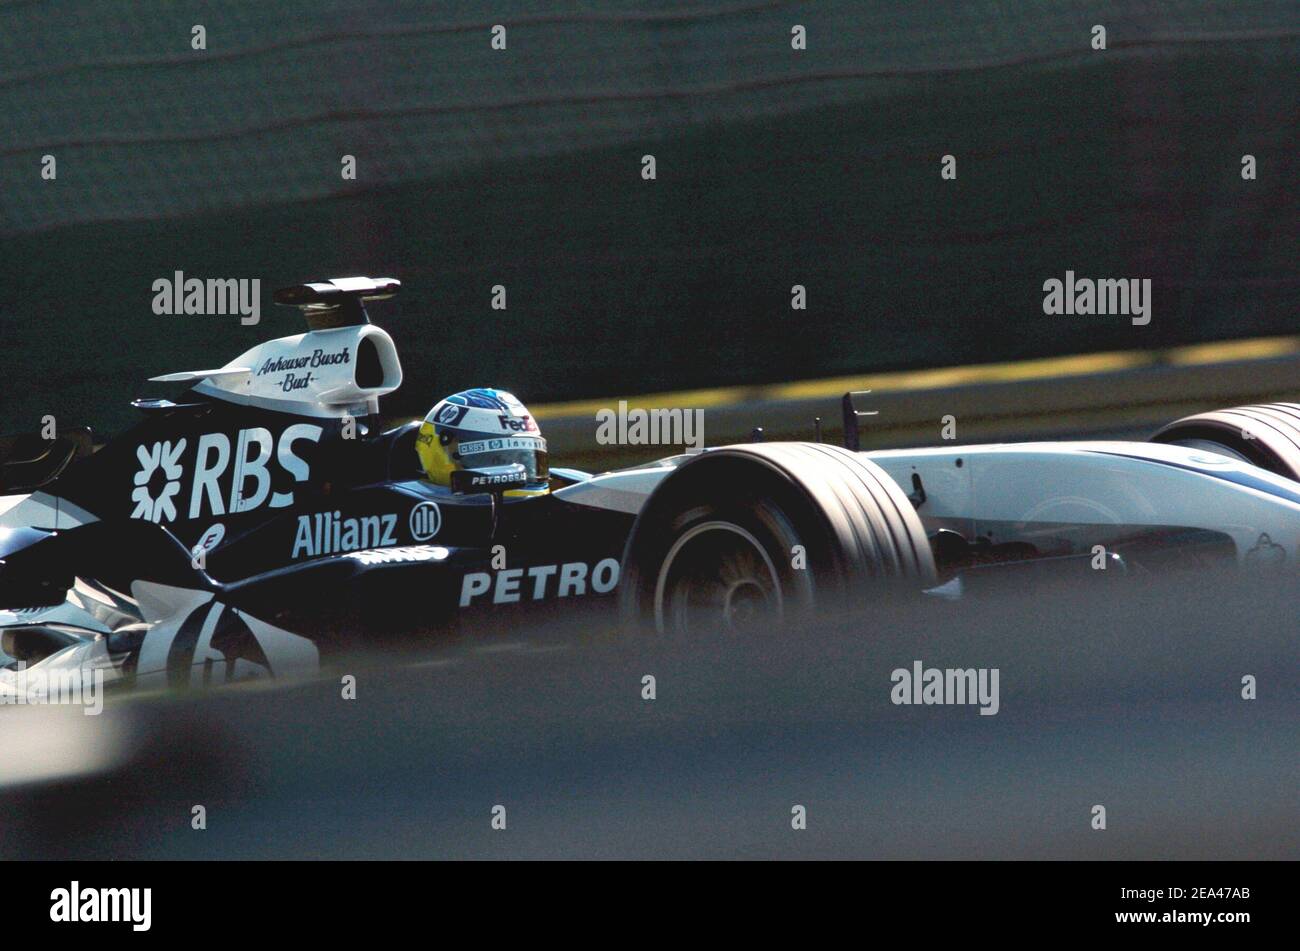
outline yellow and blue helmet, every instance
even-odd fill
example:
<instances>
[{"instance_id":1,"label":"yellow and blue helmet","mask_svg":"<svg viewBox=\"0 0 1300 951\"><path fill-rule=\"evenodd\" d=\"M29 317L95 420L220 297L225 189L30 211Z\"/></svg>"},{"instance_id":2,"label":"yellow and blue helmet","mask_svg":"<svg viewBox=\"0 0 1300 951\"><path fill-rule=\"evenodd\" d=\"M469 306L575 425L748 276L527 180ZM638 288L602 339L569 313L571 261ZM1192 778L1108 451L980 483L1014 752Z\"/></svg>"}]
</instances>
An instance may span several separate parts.
<instances>
[{"instance_id":1,"label":"yellow and blue helmet","mask_svg":"<svg viewBox=\"0 0 1300 951\"><path fill-rule=\"evenodd\" d=\"M424 419L416 441L416 448L427 479L437 485L450 488L452 472L513 464L523 465L530 481L525 488L506 492L510 496L545 494L550 488L546 444L535 421L524 405L510 393L492 388L476 388L454 394L438 402Z\"/></svg>"}]
</instances>

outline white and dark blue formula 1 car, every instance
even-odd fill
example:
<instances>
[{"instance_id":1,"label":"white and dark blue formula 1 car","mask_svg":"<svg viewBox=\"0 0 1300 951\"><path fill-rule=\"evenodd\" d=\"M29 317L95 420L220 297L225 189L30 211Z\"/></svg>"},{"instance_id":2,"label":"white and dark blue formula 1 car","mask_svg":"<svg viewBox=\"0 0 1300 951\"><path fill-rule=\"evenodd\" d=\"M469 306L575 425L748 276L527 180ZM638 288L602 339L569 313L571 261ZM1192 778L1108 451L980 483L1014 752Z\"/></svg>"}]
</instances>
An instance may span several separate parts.
<instances>
[{"instance_id":1,"label":"white and dark blue formula 1 car","mask_svg":"<svg viewBox=\"0 0 1300 951\"><path fill-rule=\"evenodd\" d=\"M15 670L97 668L124 685L218 683L313 669L332 655L378 638L519 624L520 616L605 604L628 620L686 634L869 605L887 589L961 597L989 573L1103 570L1108 577L1225 562L1260 571L1296 564L1300 539L1300 405L1246 407L1178 420L1147 442L1034 443L859 452L853 394L844 397L845 444L761 443L713 448L597 475L550 466L537 422L511 394L491 389L466 390L439 402L422 422L380 430L379 398L399 387L403 375L392 338L369 321L364 302L396 294L396 280L351 277L277 291L276 302L301 308L309 331L258 345L222 368L174 373L155 380L189 384L182 397L138 399L139 424L96 451L88 430L0 439L0 687Z\"/></svg>"}]
</instances>

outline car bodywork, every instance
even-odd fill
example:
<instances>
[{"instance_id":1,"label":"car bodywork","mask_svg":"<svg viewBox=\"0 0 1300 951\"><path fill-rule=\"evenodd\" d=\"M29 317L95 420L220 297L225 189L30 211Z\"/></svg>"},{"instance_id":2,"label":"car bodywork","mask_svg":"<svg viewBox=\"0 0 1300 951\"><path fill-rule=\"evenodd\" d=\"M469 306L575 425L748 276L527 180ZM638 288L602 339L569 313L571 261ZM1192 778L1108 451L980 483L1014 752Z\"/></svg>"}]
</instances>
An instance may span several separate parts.
<instances>
[{"instance_id":1,"label":"car bodywork","mask_svg":"<svg viewBox=\"0 0 1300 951\"><path fill-rule=\"evenodd\" d=\"M930 534L949 529L979 549L1021 548L1028 560L1062 557L1094 558L1100 550L1118 557L1123 570L1155 570L1174 563L1195 564L1229 561L1260 569L1295 560L1300 539L1300 484L1231 457L1197 448L1133 442L1083 441L878 451L866 454L904 487L916 481L926 494L917 511Z\"/></svg>"},{"instance_id":2,"label":"car bodywork","mask_svg":"<svg viewBox=\"0 0 1300 951\"><path fill-rule=\"evenodd\" d=\"M379 430L379 398L401 385L401 366L391 337L369 322L362 302L394 294L395 280L349 279L288 289L276 301L303 308L309 332L260 344L221 368L168 374L156 382L190 384L182 398L137 400L138 425L93 453L85 432L50 440L16 436L0 444L0 621L4 634L0 693L17 691L15 671L93 666L114 682L183 686L310 670L363 639L508 625L536 613L609 600L617 589L624 548L644 506L668 476L710 454L708 449L599 475L554 467L549 495L512 499L499 492L457 493L425 481L415 451L418 423ZM1257 571L1295 562L1300 541L1300 483L1204 448L1143 443L1076 442L865 451L906 493L933 545L941 596L959 597L982 571L1079 562L1115 574L1230 560Z\"/></svg>"}]
</instances>

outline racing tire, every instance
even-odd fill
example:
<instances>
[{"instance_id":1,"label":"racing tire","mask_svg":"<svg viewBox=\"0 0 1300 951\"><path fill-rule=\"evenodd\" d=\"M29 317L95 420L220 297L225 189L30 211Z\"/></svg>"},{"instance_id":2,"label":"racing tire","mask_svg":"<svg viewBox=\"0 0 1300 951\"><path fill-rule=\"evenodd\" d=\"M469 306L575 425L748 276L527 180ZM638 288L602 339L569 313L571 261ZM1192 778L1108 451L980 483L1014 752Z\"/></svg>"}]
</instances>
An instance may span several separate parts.
<instances>
[{"instance_id":1,"label":"racing tire","mask_svg":"<svg viewBox=\"0 0 1300 951\"><path fill-rule=\"evenodd\" d=\"M1274 403L1243 406L1188 416L1168 424L1151 436L1151 441L1219 452L1252 464L1278 475L1300 481L1300 403Z\"/></svg>"},{"instance_id":2,"label":"racing tire","mask_svg":"<svg viewBox=\"0 0 1300 951\"><path fill-rule=\"evenodd\" d=\"M639 513L623 552L619 606L625 623L666 633L693 635L702 632L760 630L846 611L859 612L886 591L917 592L935 583L936 573L932 549L910 499L885 471L865 457L834 445L810 443L769 443L726 447L702 453L682 464L661 483Z\"/></svg>"}]
</instances>

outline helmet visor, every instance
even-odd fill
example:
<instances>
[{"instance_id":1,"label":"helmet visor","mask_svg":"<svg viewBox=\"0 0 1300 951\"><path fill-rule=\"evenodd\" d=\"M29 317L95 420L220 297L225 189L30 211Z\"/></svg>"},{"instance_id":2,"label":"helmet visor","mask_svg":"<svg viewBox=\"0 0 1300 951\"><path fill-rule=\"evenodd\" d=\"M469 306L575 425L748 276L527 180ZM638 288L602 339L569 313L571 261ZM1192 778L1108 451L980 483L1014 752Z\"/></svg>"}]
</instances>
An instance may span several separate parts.
<instances>
[{"instance_id":1,"label":"helmet visor","mask_svg":"<svg viewBox=\"0 0 1300 951\"><path fill-rule=\"evenodd\" d=\"M453 455L466 468L476 469L513 464L524 465L530 482L546 482L549 478L549 472L545 439L538 438L506 437L506 438L469 440L457 443Z\"/></svg>"}]
</instances>

